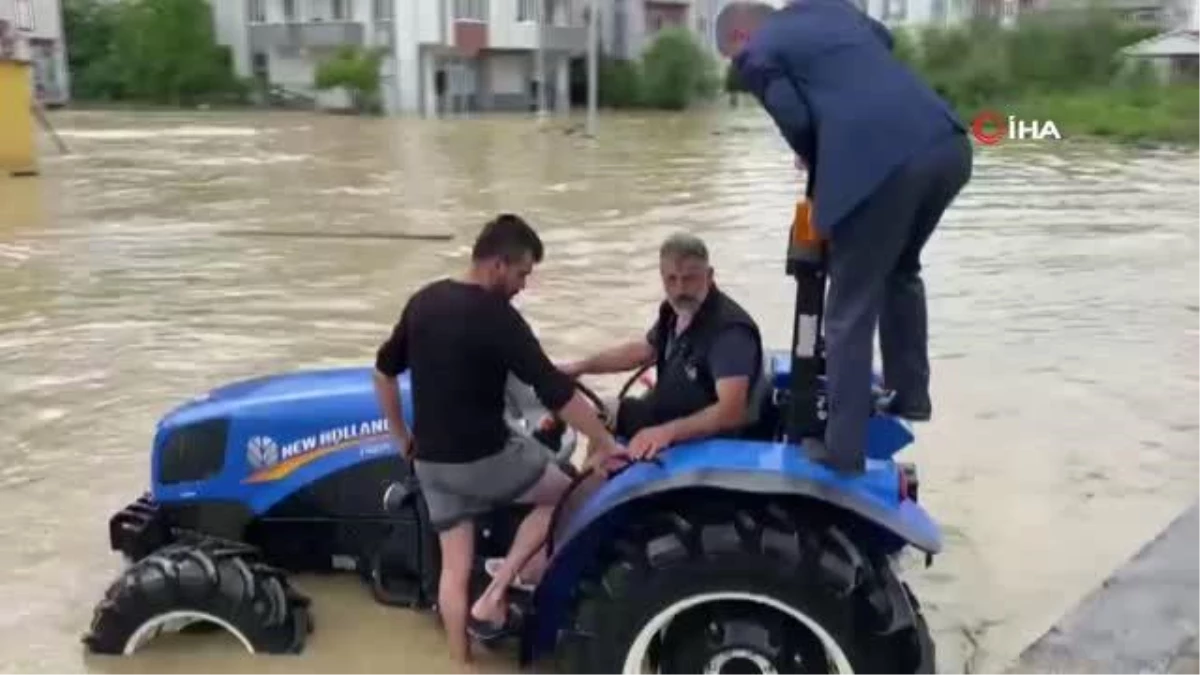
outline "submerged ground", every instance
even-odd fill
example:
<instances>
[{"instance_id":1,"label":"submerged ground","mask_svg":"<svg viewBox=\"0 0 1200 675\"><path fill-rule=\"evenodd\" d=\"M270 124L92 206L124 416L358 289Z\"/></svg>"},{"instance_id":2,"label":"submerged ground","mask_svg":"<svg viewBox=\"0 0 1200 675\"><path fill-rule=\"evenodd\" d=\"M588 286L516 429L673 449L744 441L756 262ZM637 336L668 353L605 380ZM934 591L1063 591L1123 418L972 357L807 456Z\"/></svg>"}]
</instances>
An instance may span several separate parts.
<instances>
[{"instance_id":1,"label":"submerged ground","mask_svg":"<svg viewBox=\"0 0 1200 675\"><path fill-rule=\"evenodd\" d=\"M168 408L203 389L237 378L315 365L367 363L411 290L464 264L475 229L495 211L520 211L541 229L549 257L519 302L554 357L567 358L646 330L659 294L655 249L666 233L685 227L708 239L721 285L754 312L773 346L787 346L792 287L781 261L796 189L790 160L768 120L748 110L702 117L602 117L599 144L522 117L426 122L289 114L61 113L53 119L73 154L62 157L46 144L41 178L0 182L0 433L0 498L3 508L0 594L11 608L0 619L0 669L118 671L443 671L449 667L432 619L376 605L356 579L300 579L315 598L316 632L299 658L248 661L229 640L172 640L130 661L84 657L77 639L119 562L107 549L107 517L145 488L153 424ZM945 528L947 549L930 570L915 566L909 576L928 611L945 671L999 670L1197 497L1197 196L1195 152L1046 144L988 149L977 156L975 175L927 252L936 411L906 458L920 463L922 500ZM453 241L395 242L243 236L245 230L450 233Z\"/></svg>"}]
</instances>

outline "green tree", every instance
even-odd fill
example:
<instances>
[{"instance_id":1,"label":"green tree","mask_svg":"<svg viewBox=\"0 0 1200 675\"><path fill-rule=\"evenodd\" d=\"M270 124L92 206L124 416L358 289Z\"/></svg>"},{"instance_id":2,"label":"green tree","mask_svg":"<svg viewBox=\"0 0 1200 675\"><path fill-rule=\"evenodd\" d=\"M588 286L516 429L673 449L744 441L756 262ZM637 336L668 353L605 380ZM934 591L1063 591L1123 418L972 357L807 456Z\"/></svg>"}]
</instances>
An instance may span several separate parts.
<instances>
[{"instance_id":1,"label":"green tree","mask_svg":"<svg viewBox=\"0 0 1200 675\"><path fill-rule=\"evenodd\" d=\"M640 107L678 110L714 96L722 89L723 81L717 62L702 45L697 42L691 32L683 28L671 28L659 32L639 59L633 60L602 56L598 65L598 96L600 106L616 108L635 108Z\"/></svg>"},{"instance_id":2,"label":"green tree","mask_svg":"<svg viewBox=\"0 0 1200 675\"><path fill-rule=\"evenodd\" d=\"M939 92L960 106L972 106L1024 96L1108 86L1120 72L1119 52L1121 48L1147 35L1146 29L1122 22L1111 12L1092 7L1081 10L1044 12L1023 17L1011 28L1001 27L994 21L980 20L949 27L933 27L922 30L914 44L905 44L898 40L896 50L902 59L914 66Z\"/></svg>"},{"instance_id":3,"label":"green tree","mask_svg":"<svg viewBox=\"0 0 1200 675\"><path fill-rule=\"evenodd\" d=\"M1147 67L1128 62L1120 53L1123 48L1152 34L1153 30L1120 20L1113 12L1093 6L1078 10L1050 10L1021 17L1013 27L1003 27L992 21L977 21L945 27L923 29L911 45L897 40L896 52L958 110L963 119L971 119L983 108L999 109L1027 120L1053 120L1064 134L1108 136L1133 140L1157 138L1196 142L1197 101L1196 84L1165 86L1157 82Z\"/></svg>"},{"instance_id":4,"label":"green tree","mask_svg":"<svg viewBox=\"0 0 1200 675\"><path fill-rule=\"evenodd\" d=\"M244 89L233 73L229 51L215 42L211 9L206 0L68 0L64 9L64 25L76 88L82 98L125 99L180 105L244 95Z\"/></svg>"},{"instance_id":5,"label":"green tree","mask_svg":"<svg viewBox=\"0 0 1200 675\"><path fill-rule=\"evenodd\" d=\"M123 90L120 69L113 47L122 5L98 0L66 0L62 7L63 29L68 41L68 69L72 74L71 83L74 97L85 99L101 99L120 98Z\"/></svg>"},{"instance_id":6,"label":"green tree","mask_svg":"<svg viewBox=\"0 0 1200 675\"><path fill-rule=\"evenodd\" d=\"M316 69L314 85L319 91L342 87L350 94L353 107L360 112L376 112L382 108L379 98L380 84L380 67L384 54L383 50L377 49L368 50L348 46L340 49L331 57L321 62Z\"/></svg>"},{"instance_id":7,"label":"green tree","mask_svg":"<svg viewBox=\"0 0 1200 675\"><path fill-rule=\"evenodd\" d=\"M597 73L598 86L597 91L598 104L605 107L618 108L631 108L643 105L643 94L641 66L637 61L604 57L598 64Z\"/></svg>"},{"instance_id":8,"label":"green tree","mask_svg":"<svg viewBox=\"0 0 1200 675\"><path fill-rule=\"evenodd\" d=\"M660 32L642 56L643 96L646 104L656 108L677 110L686 108L695 101L712 97L719 90L720 80L716 74L715 63L706 49L697 42L690 31L684 28L669 28Z\"/></svg>"}]
</instances>

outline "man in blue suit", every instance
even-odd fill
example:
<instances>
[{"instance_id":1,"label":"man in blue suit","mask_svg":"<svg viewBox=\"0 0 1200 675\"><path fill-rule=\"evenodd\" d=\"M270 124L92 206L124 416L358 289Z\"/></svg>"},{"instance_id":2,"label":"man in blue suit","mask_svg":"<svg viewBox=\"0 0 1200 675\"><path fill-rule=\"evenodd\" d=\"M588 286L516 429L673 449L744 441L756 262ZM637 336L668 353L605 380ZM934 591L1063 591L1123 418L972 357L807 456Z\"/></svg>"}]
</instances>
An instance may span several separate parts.
<instances>
[{"instance_id":1,"label":"man in blue suit","mask_svg":"<svg viewBox=\"0 0 1200 675\"><path fill-rule=\"evenodd\" d=\"M874 328L879 322L885 386L895 392L890 412L912 420L927 420L931 417L925 295L920 275L920 253L942 215L972 175L972 148L963 124L943 100L892 54L893 39L887 29L846 0L796 0L766 18L733 61L743 85L759 100L808 172L806 193L812 203L813 225L828 245L829 287L825 319L829 413L824 442L809 440L804 445L813 458L837 470L853 474L865 469L866 432L873 403L870 386Z\"/></svg>"}]
</instances>

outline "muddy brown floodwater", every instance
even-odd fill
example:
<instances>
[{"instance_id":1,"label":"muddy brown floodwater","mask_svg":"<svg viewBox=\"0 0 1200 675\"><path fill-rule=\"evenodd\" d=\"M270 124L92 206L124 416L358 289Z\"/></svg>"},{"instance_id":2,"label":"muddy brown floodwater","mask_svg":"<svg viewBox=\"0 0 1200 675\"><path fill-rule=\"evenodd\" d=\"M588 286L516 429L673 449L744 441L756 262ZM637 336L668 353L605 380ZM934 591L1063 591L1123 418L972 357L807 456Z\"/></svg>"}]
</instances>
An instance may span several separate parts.
<instances>
[{"instance_id":1,"label":"muddy brown floodwater","mask_svg":"<svg viewBox=\"0 0 1200 675\"><path fill-rule=\"evenodd\" d=\"M767 119L748 109L691 116L602 117L597 145L553 121L541 130L530 117L448 121L382 120L286 113L59 113L53 120L73 154L61 156L45 142L41 178L0 181L0 529L0 664L5 670L110 672L343 671L443 672L449 669L440 633L431 617L377 605L356 578L299 578L314 598L316 630L302 656L250 659L229 639L187 636L162 640L132 659L89 657L78 642L94 607L121 564L108 549L107 518L145 488L154 421L184 398L229 380L302 367L367 363L410 291L464 265L474 231L493 212L525 213L544 233L549 257L519 302L554 357L566 358L646 330L659 294L655 247L668 232L685 227L708 239L720 283L756 314L773 346L787 346L792 285L781 264L796 186L789 158ZM904 456L920 464L923 502L945 529L946 549L929 570L912 564L909 576L935 630L942 671L998 670L1197 496L1197 155L1193 152L1047 144L1041 148L993 148L978 153L974 180L950 212L927 254L936 413ZM337 233L380 231L455 235L452 241L382 241L240 236L242 230ZM488 664L510 670L514 664L497 656Z\"/></svg>"}]
</instances>

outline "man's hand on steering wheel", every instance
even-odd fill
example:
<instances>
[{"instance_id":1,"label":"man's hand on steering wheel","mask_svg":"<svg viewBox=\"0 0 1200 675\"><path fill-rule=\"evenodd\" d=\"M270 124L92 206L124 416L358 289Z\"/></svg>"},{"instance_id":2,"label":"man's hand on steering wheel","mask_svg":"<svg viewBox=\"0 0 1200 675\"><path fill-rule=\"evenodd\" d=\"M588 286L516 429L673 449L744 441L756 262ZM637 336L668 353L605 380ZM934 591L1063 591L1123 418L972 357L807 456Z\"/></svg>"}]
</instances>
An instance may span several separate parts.
<instances>
[{"instance_id":1,"label":"man's hand on steering wheel","mask_svg":"<svg viewBox=\"0 0 1200 675\"><path fill-rule=\"evenodd\" d=\"M613 446L590 452L582 467L585 472L589 470L605 476L626 466L634 460L629 451L617 444Z\"/></svg>"},{"instance_id":2,"label":"man's hand on steering wheel","mask_svg":"<svg viewBox=\"0 0 1200 675\"><path fill-rule=\"evenodd\" d=\"M672 428L666 424L644 428L637 432L628 444L628 450L631 457L638 460L651 459L675 440Z\"/></svg>"},{"instance_id":3,"label":"man's hand on steering wheel","mask_svg":"<svg viewBox=\"0 0 1200 675\"><path fill-rule=\"evenodd\" d=\"M613 426L615 422L614 416L605 403L595 392L578 380L574 380L574 384L576 388L591 404L595 409L601 421L611 434L614 430Z\"/></svg>"}]
</instances>

